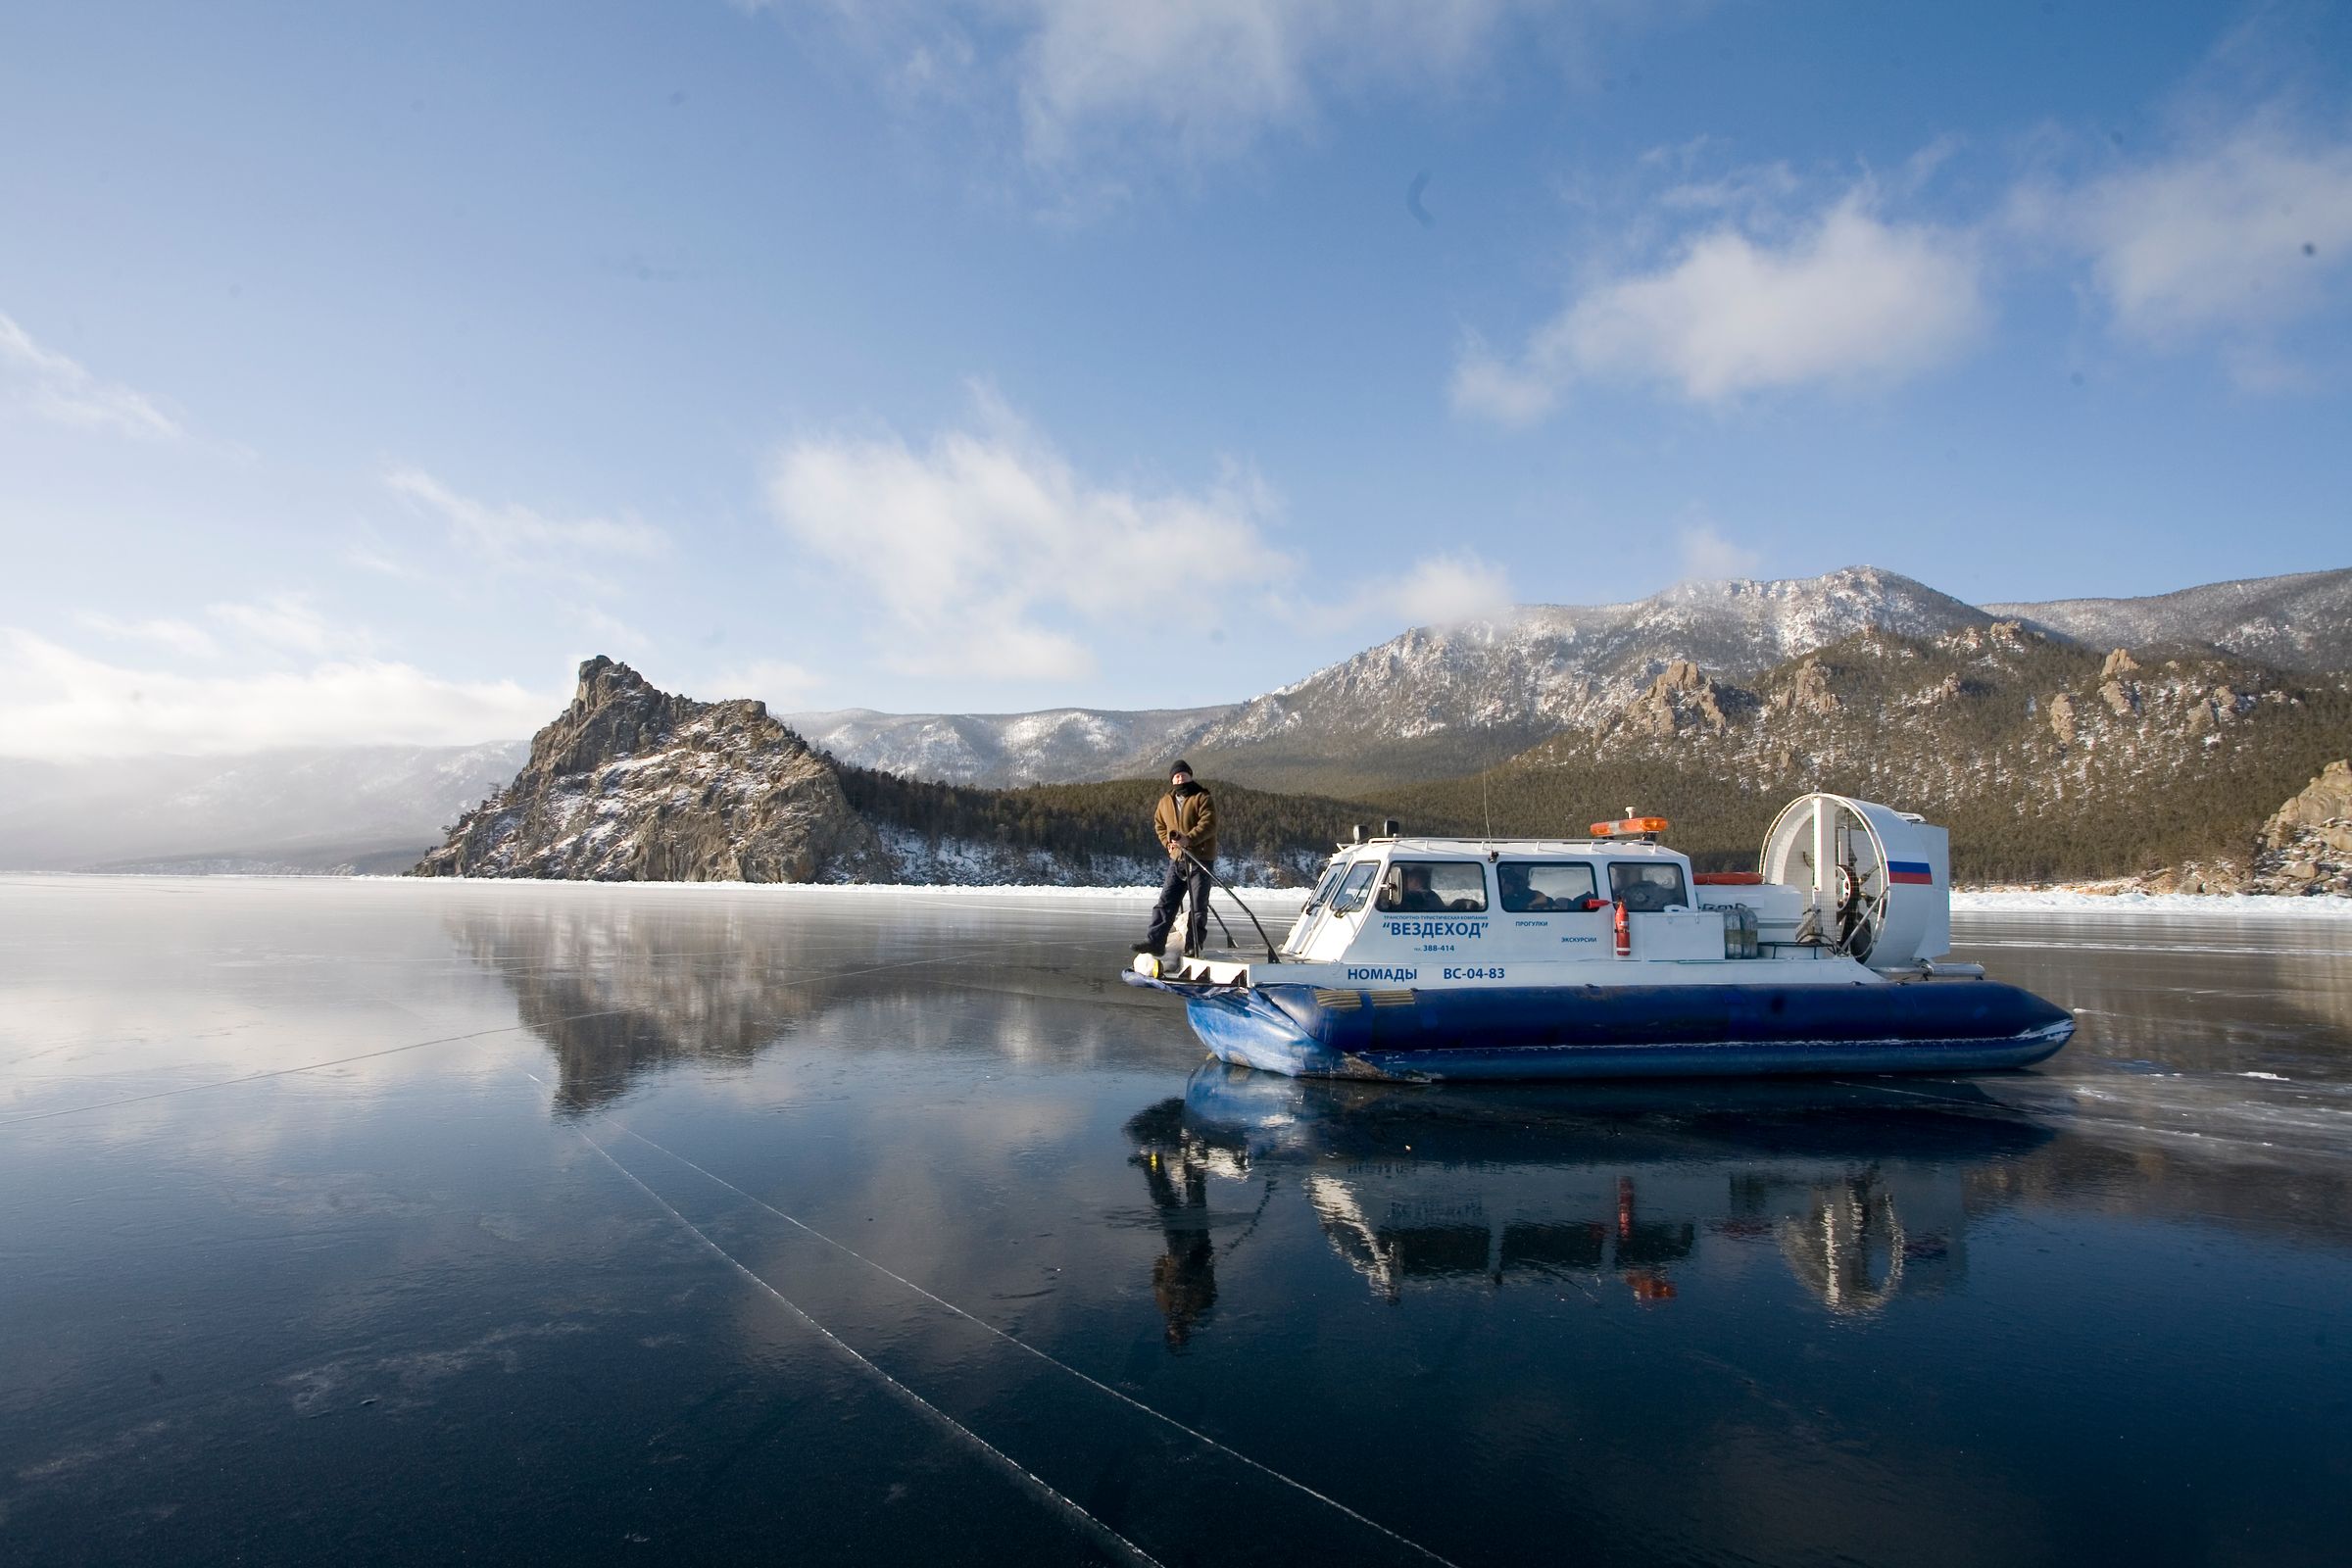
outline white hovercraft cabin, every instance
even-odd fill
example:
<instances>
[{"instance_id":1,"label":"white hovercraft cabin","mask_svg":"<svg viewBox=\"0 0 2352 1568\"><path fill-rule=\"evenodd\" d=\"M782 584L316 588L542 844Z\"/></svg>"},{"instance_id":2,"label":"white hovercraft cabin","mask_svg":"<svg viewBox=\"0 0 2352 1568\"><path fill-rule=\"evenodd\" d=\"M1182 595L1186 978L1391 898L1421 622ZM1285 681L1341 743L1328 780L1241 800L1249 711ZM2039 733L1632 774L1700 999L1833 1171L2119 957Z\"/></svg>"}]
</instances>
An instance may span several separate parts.
<instances>
[{"instance_id":1,"label":"white hovercraft cabin","mask_svg":"<svg viewBox=\"0 0 2352 1568\"><path fill-rule=\"evenodd\" d=\"M1220 1056L1288 1072L1373 1072L1393 1076L1580 1076L1602 1072L1877 1071L2021 1064L2055 1052L2073 1028L2071 1016L2020 991L1983 981L1980 967L1949 964L1948 845L1944 830L1878 804L1815 793L1788 806L1767 834L1757 873L1695 874L1687 857L1659 842L1666 820L1630 814L1580 839L1469 840L1388 835L1341 846L1279 950L1267 959L1138 957L1126 980L1185 996L1196 1030Z\"/></svg>"}]
</instances>

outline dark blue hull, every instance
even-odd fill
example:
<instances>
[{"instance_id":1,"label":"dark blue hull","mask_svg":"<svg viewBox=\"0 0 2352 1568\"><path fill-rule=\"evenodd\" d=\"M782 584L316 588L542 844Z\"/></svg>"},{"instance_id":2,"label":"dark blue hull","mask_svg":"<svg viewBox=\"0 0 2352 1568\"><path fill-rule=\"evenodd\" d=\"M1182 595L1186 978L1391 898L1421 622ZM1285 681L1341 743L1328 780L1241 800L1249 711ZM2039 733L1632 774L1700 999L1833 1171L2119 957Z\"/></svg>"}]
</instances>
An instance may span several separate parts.
<instances>
[{"instance_id":1,"label":"dark blue hull","mask_svg":"<svg viewBox=\"0 0 2352 1568\"><path fill-rule=\"evenodd\" d=\"M1495 988L1396 992L1318 991L1304 986L1215 987L1130 977L1131 982L1182 995L1197 1035L1223 1060L1298 1076L1514 1080L1971 1071L2029 1066L2061 1050L2076 1026L2067 1011L2015 987L1978 980L1877 985Z\"/></svg>"}]
</instances>

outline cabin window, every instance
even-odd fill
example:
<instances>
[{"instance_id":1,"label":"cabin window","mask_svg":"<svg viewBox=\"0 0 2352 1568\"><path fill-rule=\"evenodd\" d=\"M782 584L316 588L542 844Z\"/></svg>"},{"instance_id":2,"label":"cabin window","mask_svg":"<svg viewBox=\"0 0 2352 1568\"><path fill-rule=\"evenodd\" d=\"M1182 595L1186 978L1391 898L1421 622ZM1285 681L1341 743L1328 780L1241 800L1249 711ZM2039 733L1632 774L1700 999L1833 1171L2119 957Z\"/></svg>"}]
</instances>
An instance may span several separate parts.
<instances>
[{"instance_id":1,"label":"cabin window","mask_svg":"<svg viewBox=\"0 0 2352 1568\"><path fill-rule=\"evenodd\" d=\"M1344 863L1335 861L1321 877L1306 907L1307 912L1311 912L1330 901L1347 868Z\"/></svg>"},{"instance_id":2,"label":"cabin window","mask_svg":"<svg viewBox=\"0 0 2352 1568\"><path fill-rule=\"evenodd\" d=\"M1379 869L1378 862L1369 860L1356 863L1333 897L1332 906L1334 914L1347 914L1360 908L1366 900L1370 886Z\"/></svg>"},{"instance_id":3,"label":"cabin window","mask_svg":"<svg viewBox=\"0 0 2352 1568\"><path fill-rule=\"evenodd\" d=\"M1386 912L1478 912L1487 909L1487 890L1484 866L1476 862L1445 861L1396 861L1391 864L1380 890L1377 906Z\"/></svg>"},{"instance_id":4,"label":"cabin window","mask_svg":"<svg viewBox=\"0 0 2352 1568\"><path fill-rule=\"evenodd\" d=\"M1579 861L1549 863L1503 861L1496 866L1500 906L1507 912L1574 911L1588 909L1597 902L1594 870L1590 863Z\"/></svg>"},{"instance_id":5,"label":"cabin window","mask_svg":"<svg viewBox=\"0 0 2352 1568\"><path fill-rule=\"evenodd\" d=\"M1682 865L1676 862L1664 861L1630 862L1618 861L1610 865L1611 892L1614 898L1628 912L1656 912L1675 906L1690 906Z\"/></svg>"}]
</instances>

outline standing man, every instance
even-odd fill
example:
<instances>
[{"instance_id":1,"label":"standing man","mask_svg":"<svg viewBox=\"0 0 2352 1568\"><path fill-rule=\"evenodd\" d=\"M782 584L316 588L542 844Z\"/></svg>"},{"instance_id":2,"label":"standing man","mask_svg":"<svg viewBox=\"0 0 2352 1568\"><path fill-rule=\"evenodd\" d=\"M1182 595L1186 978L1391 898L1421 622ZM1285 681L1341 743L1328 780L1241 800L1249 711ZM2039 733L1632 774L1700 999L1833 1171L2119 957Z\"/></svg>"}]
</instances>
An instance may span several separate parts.
<instances>
[{"instance_id":1,"label":"standing man","mask_svg":"<svg viewBox=\"0 0 2352 1568\"><path fill-rule=\"evenodd\" d=\"M1188 902L1184 954L1196 955L1204 944L1211 883L1207 867L1213 864L1216 850L1214 806L1210 793L1194 779L1189 762L1180 760L1170 768L1171 789L1158 801L1152 825L1169 858L1169 865L1146 939L1135 947L1136 954L1161 954L1179 906Z\"/></svg>"}]
</instances>

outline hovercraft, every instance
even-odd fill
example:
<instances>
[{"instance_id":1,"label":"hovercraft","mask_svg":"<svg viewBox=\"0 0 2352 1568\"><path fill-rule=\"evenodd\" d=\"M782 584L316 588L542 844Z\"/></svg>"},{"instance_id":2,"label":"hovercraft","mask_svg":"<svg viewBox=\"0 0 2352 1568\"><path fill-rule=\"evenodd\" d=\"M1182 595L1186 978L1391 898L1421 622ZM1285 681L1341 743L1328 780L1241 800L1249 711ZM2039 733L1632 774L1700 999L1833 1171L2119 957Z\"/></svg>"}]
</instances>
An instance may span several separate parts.
<instances>
[{"instance_id":1,"label":"hovercraft","mask_svg":"<svg viewBox=\"0 0 2352 1568\"><path fill-rule=\"evenodd\" d=\"M1694 873L1688 857L1662 843L1668 821L1630 812L1576 839L1472 839L1361 834L1337 850L1288 935L1263 956L1136 957L1123 980L1182 998L1195 1032L1217 1058L1294 1076L1505 1080L1807 1074L1955 1073L2029 1066L2058 1052L2076 1028L2071 1013L2024 990L1986 979L1981 966L1950 962L1948 838L1943 829L1883 805L1818 792L1789 803L1767 832L1756 872Z\"/></svg>"}]
</instances>

